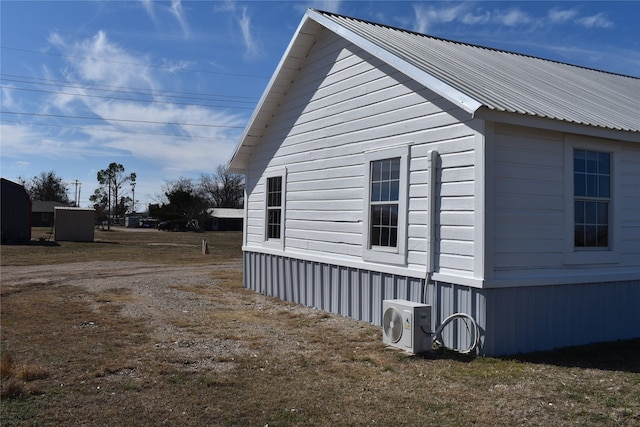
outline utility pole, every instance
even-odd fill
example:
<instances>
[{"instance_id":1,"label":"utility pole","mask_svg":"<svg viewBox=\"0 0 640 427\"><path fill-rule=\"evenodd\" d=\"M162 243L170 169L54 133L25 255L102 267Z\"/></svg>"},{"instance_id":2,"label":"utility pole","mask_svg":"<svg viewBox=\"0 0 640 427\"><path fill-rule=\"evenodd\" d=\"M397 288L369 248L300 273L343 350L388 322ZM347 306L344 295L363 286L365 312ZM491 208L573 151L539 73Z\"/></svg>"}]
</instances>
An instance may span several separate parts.
<instances>
[{"instance_id":1,"label":"utility pole","mask_svg":"<svg viewBox=\"0 0 640 427\"><path fill-rule=\"evenodd\" d=\"M135 191L135 187L136 183L134 182L130 185L132 185L132 214L134 214L135 216L136 210Z\"/></svg>"}]
</instances>

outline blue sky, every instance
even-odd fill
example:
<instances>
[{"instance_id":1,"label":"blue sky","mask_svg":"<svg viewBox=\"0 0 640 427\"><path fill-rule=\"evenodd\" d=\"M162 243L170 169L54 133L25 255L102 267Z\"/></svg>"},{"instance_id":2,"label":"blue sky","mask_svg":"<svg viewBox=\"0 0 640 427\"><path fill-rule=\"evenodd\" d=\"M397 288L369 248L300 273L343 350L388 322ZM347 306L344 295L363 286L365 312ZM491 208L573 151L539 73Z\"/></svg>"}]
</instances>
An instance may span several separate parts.
<instances>
[{"instance_id":1,"label":"blue sky","mask_svg":"<svg viewBox=\"0 0 640 427\"><path fill-rule=\"evenodd\" d=\"M56 1L0 1L0 42L1 97L0 134L1 176L8 179L29 178L51 169L69 185L69 197L74 200L76 181L80 182L80 206L90 206L89 197L97 186L96 173L115 161L137 175L135 194L138 212L160 199L163 183L183 177L196 179L228 161L255 106L307 8L311 7L445 38L517 52L628 75L640 76L640 2L628 1L528 1L463 2L373 1Z\"/></svg>"}]
</instances>

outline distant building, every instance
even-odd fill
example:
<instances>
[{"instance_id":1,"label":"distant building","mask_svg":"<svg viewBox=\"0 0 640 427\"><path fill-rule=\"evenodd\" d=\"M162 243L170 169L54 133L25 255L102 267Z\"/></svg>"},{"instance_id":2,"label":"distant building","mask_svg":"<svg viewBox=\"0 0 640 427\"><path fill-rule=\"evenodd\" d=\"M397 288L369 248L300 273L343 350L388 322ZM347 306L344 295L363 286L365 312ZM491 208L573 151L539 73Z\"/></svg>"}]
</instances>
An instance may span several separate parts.
<instances>
[{"instance_id":1,"label":"distant building","mask_svg":"<svg viewBox=\"0 0 640 427\"><path fill-rule=\"evenodd\" d=\"M55 207L61 207L68 206L64 203L55 201L32 201L31 218L31 225L34 227L52 227L54 224L54 215Z\"/></svg>"},{"instance_id":2,"label":"distant building","mask_svg":"<svg viewBox=\"0 0 640 427\"><path fill-rule=\"evenodd\" d=\"M1 193L1 239L2 243L20 243L30 241L31 237L31 201L29 195L23 186L14 182L1 178L0 195Z\"/></svg>"},{"instance_id":3,"label":"distant building","mask_svg":"<svg viewBox=\"0 0 640 427\"><path fill-rule=\"evenodd\" d=\"M207 230L218 231L242 231L243 227L244 209L224 208L212 208L207 211L209 215L206 226Z\"/></svg>"}]
</instances>

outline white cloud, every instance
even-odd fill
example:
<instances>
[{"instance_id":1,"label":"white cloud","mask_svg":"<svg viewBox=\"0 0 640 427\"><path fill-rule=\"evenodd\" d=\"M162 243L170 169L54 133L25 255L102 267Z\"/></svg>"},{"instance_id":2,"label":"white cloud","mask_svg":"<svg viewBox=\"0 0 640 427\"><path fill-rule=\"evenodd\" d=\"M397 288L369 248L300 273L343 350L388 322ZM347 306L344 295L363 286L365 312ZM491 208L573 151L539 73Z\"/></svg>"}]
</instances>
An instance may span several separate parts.
<instances>
[{"instance_id":1,"label":"white cloud","mask_svg":"<svg viewBox=\"0 0 640 427\"><path fill-rule=\"evenodd\" d=\"M564 10L556 8L554 8L548 11L548 17L551 22L555 24L558 23L563 23L571 20L575 18L578 13L578 9L568 9Z\"/></svg>"},{"instance_id":2,"label":"white cloud","mask_svg":"<svg viewBox=\"0 0 640 427\"><path fill-rule=\"evenodd\" d=\"M172 5L171 3L170 11L179 23L181 26L184 33L185 37L190 37L190 29L183 10L181 0L172 0Z\"/></svg>"},{"instance_id":3,"label":"white cloud","mask_svg":"<svg viewBox=\"0 0 640 427\"><path fill-rule=\"evenodd\" d=\"M152 20L152 21L156 22L155 10L153 4L153 0L140 0L147 13Z\"/></svg>"},{"instance_id":4,"label":"white cloud","mask_svg":"<svg viewBox=\"0 0 640 427\"><path fill-rule=\"evenodd\" d=\"M470 25L484 24L489 22L491 18L491 14L488 10L483 12L475 12L477 13L471 12L465 13L462 17L461 21L465 24Z\"/></svg>"},{"instance_id":5,"label":"white cloud","mask_svg":"<svg viewBox=\"0 0 640 427\"><path fill-rule=\"evenodd\" d=\"M496 18L497 22L503 25L511 27L532 23L532 18L524 12L516 8L505 11L501 11L496 14Z\"/></svg>"},{"instance_id":6,"label":"white cloud","mask_svg":"<svg viewBox=\"0 0 640 427\"><path fill-rule=\"evenodd\" d=\"M66 40L58 34L51 34L49 41L60 51L66 62L59 74L49 73L47 77L58 81L64 78L70 82L83 82L85 85L69 85L58 93L43 96L36 109L43 113L70 117L50 124L58 127L45 127L45 117L41 115L42 123L35 127L1 125L3 155L18 160L34 157L79 158L98 157L102 158L125 157L154 165L155 170L178 170L184 174L212 170L229 159L244 124L244 117L211 107L152 102L156 99L165 101L161 94L173 88L165 86L167 74L189 66L189 62L174 62L170 70L146 66L153 61L143 54L133 52L111 41L105 31L99 31L94 37L81 40ZM145 103L122 99L133 95L125 92L145 92L158 94ZM71 117L94 117L99 120L70 120ZM100 92L91 91L92 85L102 88ZM3 102L10 102L12 98L3 96ZM187 124L201 124L206 126L191 126ZM175 82L175 75L168 81ZM58 129L53 135L50 129Z\"/></svg>"},{"instance_id":7,"label":"white cloud","mask_svg":"<svg viewBox=\"0 0 640 427\"><path fill-rule=\"evenodd\" d=\"M586 28L608 28L613 27L613 22L609 20L607 16L603 11L597 14L592 16L577 19L576 22L580 25L584 26Z\"/></svg>"},{"instance_id":8,"label":"white cloud","mask_svg":"<svg viewBox=\"0 0 640 427\"><path fill-rule=\"evenodd\" d=\"M416 4L413 6L415 14L415 31L422 33L425 33L429 31L432 24L443 23L449 23L457 20L462 16L467 7L465 4L461 4L450 6L446 6L437 8L432 6L425 6L422 4Z\"/></svg>"},{"instance_id":9,"label":"white cloud","mask_svg":"<svg viewBox=\"0 0 640 427\"><path fill-rule=\"evenodd\" d=\"M251 20L247 12L247 8L245 5L242 9L242 14L238 21L241 30L244 43L246 50L246 56L251 57L255 57L258 52L258 46L256 41L252 33L251 24Z\"/></svg>"}]
</instances>

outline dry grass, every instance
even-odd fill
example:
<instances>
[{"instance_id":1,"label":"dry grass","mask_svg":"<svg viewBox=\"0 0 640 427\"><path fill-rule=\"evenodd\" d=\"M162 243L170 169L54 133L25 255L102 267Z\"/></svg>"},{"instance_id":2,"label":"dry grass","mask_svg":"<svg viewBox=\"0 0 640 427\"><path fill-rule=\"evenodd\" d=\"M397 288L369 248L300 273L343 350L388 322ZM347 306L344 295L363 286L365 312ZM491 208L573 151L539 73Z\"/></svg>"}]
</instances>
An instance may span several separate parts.
<instances>
[{"instance_id":1,"label":"dry grass","mask_svg":"<svg viewBox=\"0 0 640 427\"><path fill-rule=\"evenodd\" d=\"M468 359L449 354L411 356L383 347L377 327L260 296L240 288L241 271L226 269L212 270L217 284L190 283L171 286L171 290L204 305L197 317L179 312L158 312L172 327L170 336L158 337L152 321L142 322L124 311L139 298L128 289L118 288L92 293L72 286L31 283L2 290L1 310L2 342L2 426L37 425L177 425L265 426L456 425L503 426L521 425L632 426L640 423L640 341L599 345L505 359L489 358ZM38 251L38 263L63 265L68 261L106 259L175 264L178 273L185 264L224 263L239 258L241 239L238 234L208 235L212 254L204 261L199 251L202 234L157 232L133 235L122 230L103 235L106 243L82 244L64 243L57 247L2 247L2 265L28 265L30 250ZM182 251L191 247L188 257Z\"/></svg>"},{"instance_id":2,"label":"dry grass","mask_svg":"<svg viewBox=\"0 0 640 427\"><path fill-rule=\"evenodd\" d=\"M218 263L241 257L241 233L237 232L218 233L212 232L193 233L171 232L152 230L144 231L133 231L120 227L115 227L110 231L96 230L94 241L90 243L70 242L55 242L47 240L49 228L34 228L32 232L32 243L28 245L3 245L0 265L32 265L35 261L39 264L55 264L106 260L119 261L136 261L163 264L180 265L192 265ZM202 240L207 239L210 255L202 255Z\"/></svg>"}]
</instances>

